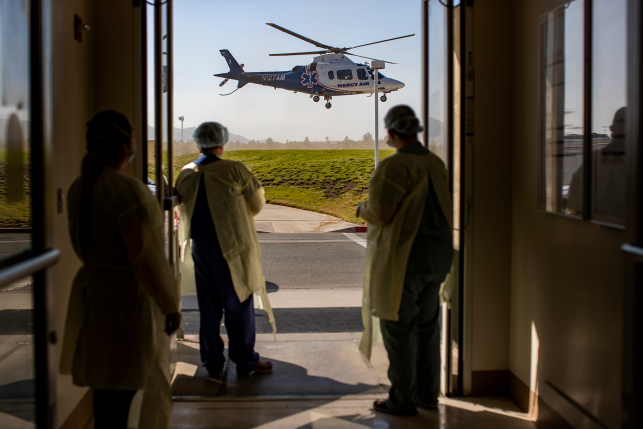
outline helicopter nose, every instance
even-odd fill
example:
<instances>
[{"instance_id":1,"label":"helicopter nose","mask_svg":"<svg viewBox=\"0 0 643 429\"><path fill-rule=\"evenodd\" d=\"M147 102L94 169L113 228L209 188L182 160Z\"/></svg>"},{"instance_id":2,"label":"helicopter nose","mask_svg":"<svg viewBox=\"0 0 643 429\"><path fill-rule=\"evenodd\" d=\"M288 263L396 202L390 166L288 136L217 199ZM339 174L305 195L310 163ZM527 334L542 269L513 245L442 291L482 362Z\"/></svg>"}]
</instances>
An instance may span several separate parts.
<instances>
[{"instance_id":1,"label":"helicopter nose","mask_svg":"<svg viewBox=\"0 0 643 429\"><path fill-rule=\"evenodd\" d=\"M394 79L388 78L386 78L385 82L384 82L386 87L395 90L403 88L405 84L401 82Z\"/></svg>"}]
</instances>

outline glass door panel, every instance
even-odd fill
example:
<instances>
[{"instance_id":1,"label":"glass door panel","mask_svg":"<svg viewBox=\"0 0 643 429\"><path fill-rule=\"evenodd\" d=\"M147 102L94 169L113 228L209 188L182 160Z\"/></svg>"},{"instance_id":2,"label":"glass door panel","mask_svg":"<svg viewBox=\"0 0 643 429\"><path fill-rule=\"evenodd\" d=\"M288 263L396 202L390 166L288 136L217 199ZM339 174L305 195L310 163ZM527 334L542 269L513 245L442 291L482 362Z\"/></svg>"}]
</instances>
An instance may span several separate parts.
<instances>
[{"instance_id":1,"label":"glass door panel","mask_svg":"<svg viewBox=\"0 0 643 429\"><path fill-rule=\"evenodd\" d=\"M0 25L4 29L0 34L0 265L2 260L31 248L31 229L32 225L31 206L31 145L29 132L30 126L30 68L29 57L30 35L29 18L30 2L17 0L3 2L0 12Z\"/></svg>"},{"instance_id":2,"label":"glass door panel","mask_svg":"<svg viewBox=\"0 0 643 429\"><path fill-rule=\"evenodd\" d=\"M0 427L25 427L25 423L34 423L36 414L35 405L34 331L33 286L33 277L28 277L7 286L0 293Z\"/></svg>"},{"instance_id":3,"label":"glass door panel","mask_svg":"<svg viewBox=\"0 0 643 429\"><path fill-rule=\"evenodd\" d=\"M627 0L594 0L592 4L593 8L592 39L592 155L591 159L592 165L591 183L592 219L617 225L624 225L626 198L626 162L625 137L627 109L627 68L628 64L627 51Z\"/></svg>"}]
</instances>

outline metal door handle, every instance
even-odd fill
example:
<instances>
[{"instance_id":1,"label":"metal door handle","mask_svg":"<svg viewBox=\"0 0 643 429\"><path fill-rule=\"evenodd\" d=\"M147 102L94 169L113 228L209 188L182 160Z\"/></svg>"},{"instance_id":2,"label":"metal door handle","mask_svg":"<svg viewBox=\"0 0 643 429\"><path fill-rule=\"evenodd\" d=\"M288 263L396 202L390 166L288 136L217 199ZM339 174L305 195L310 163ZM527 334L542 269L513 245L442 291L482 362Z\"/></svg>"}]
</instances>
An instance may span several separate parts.
<instances>
[{"instance_id":1,"label":"metal door handle","mask_svg":"<svg viewBox=\"0 0 643 429\"><path fill-rule=\"evenodd\" d=\"M0 271L0 290L8 286L18 280L31 275L58 262L60 255L60 251L54 248L45 251L36 256L29 257L29 258L8 267Z\"/></svg>"},{"instance_id":2,"label":"metal door handle","mask_svg":"<svg viewBox=\"0 0 643 429\"><path fill-rule=\"evenodd\" d=\"M629 243L625 243L621 246L621 250L625 253L629 255L634 260L638 262L643 262L643 248Z\"/></svg>"}]
</instances>

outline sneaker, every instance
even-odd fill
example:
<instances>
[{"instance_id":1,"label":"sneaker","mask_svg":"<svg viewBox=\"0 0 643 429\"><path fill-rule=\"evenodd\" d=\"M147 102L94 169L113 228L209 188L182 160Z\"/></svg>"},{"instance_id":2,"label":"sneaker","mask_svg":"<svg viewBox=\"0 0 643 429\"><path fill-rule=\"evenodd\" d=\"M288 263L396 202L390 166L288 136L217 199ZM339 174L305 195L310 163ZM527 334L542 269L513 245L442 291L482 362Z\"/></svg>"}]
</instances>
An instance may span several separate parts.
<instances>
[{"instance_id":1,"label":"sneaker","mask_svg":"<svg viewBox=\"0 0 643 429\"><path fill-rule=\"evenodd\" d=\"M429 410L433 410L438 408L438 401L437 399L435 400L422 402L418 404L418 407L424 409Z\"/></svg>"},{"instance_id":2,"label":"sneaker","mask_svg":"<svg viewBox=\"0 0 643 429\"><path fill-rule=\"evenodd\" d=\"M242 374L237 374L240 376L247 376L253 373L262 374L266 374L271 372L273 368L273 364L269 361L263 361L259 359L254 369L246 373Z\"/></svg>"},{"instance_id":3,"label":"sneaker","mask_svg":"<svg viewBox=\"0 0 643 429\"><path fill-rule=\"evenodd\" d=\"M417 408L413 408L402 410L392 410L388 408L388 404L386 398L381 400L376 400L373 405L374 409L377 411L393 415L402 416L412 416L418 414Z\"/></svg>"}]
</instances>

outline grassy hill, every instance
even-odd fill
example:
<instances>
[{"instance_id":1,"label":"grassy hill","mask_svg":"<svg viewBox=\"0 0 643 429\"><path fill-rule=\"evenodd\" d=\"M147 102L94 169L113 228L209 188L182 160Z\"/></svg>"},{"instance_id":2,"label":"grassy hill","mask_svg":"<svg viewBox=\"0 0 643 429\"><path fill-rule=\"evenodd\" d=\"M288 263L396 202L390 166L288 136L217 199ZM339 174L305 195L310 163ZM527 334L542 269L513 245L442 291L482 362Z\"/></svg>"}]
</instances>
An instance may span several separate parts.
<instances>
[{"instance_id":1,"label":"grassy hill","mask_svg":"<svg viewBox=\"0 0 643 429\"><path fill-rule=\"evenodd\" d=\"M374 154L372 150L278 150L264 151L241 150L224 153L224 158L241 161L249 167L265 187L267 202L325 213L341 218L350 222L363 223L354 216L357 203L366 199L369 181L374 169ZM197 158L196 154L175 157L175 178L182 167ZM380 150L380 160L394 154L394 149Z\"/></svg>"}]
</instances>

